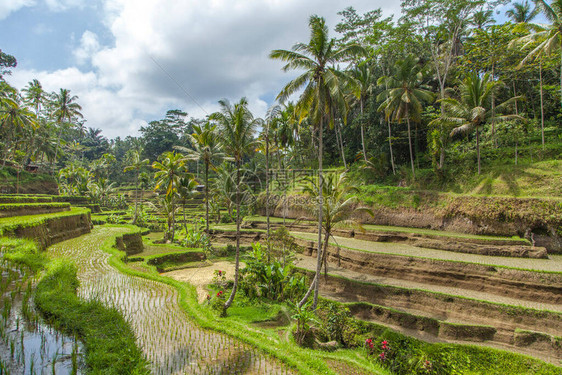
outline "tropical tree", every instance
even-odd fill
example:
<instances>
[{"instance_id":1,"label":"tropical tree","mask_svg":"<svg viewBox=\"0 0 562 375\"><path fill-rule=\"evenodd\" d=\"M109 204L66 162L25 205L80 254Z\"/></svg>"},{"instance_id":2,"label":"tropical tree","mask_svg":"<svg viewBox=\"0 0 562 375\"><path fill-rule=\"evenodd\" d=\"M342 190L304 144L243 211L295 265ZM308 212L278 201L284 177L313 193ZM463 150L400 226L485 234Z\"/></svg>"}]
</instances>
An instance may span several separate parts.
<instances>
[{"instance_id":1,"label":"tropical tree","mask_svg":"<svg viewBox=\"0 0 562 375\"><path fill-rule=\"evenodd\" d=\"M240 230L241 178L241 170L242 162L245 156L251 154L258 144L254 137L254 133L261 120L254 118L248 107L248 102L246 98L242 98L238 103L231 105L228 100L224 99L219 102L221 108L220 112L213 113L210 117L211 121L216 121L218 128L221 133L222 137L224 151L233 159L236 167L236 225L237 229L236 240L235 277L232 291L224 306L224 314L231 305L233 301L238 287L239 275Z\"/></svg>"},{"instance_id":2,"label":"tropical tree","mask_svg":"<svg viewBox=\"0 0 562 375\"><path fill-rule=\"evenodd\" d=\"M478 167L478 173L480 176L481 170L480 145L479 134L480 127L484 125L489 121L500 122L513 119L523 120L519 115L497 115L491 109L491 100L493 95L498 89L501 83L497 81L492 81L490 74L488 73L481 77L476 72L472 72L466 76L460 87L460 100L452 98L446 98L441 101L445 104L446 114L445 121L458 125L451 131L450 136L453 136L459 133L466 133L476 130L476 140ZM519 97L513 97L498 105L494 108L498 111L505 109L517 100L522 99Z\"/></svg>"},{"instance_id":3,"label":"tropical tree","mask_svg":"<svg viewBox=\"0 0 562 375\"><path fill-rule=\"evenodd\" d=\"M528 23L532 21L538 14L540 10L537 6L533 9L527 0L523 2L519 3L517 2L513 4L513 8L510 9L505 12L506 16L511 19L515 23Z\"/></svg>"},{"instance_id":4,"label":"tropical tree","mask_svg":"<svg viewBox=\"0 0 562 375\"><path fill-rule=\"evenodd\" d=\"M360 222L351 216L358 212L365 212L371 215L373 214L370 209L362 207L357 207L357 199L355 194L359 192L357 188L349 185L349 179L345 173L338 174L332 173L326 175L320 190L314 179L308 178L309 185L305 186L304 192L317 199L318 191L322 190L323 200L323 216L324 241L322 251L318 250L322 255L321 261L324 265L325 275L327 275L327 249L330 236L332 236L333 229L340 227L352 226L357 228L363 230ZM309 210L314 212L319 208L315 205L310 205Z\"/></svg>"},{"instance_id":5,"label":"tropical tree","mask_svg":"<svg viewBox=\"0 0 562 375\"><path fill-rule=\"evenodd\" d=\"M126 156L128 165L124 168L124 172L133 171L133 169L136 173L135 194L135 211L132 223L136 224L138 217L139 188L139 178L141 169L145 166L149 164L149 159L141 159L140 155L143 150L132 149L128 151Z\"/></svg>"},{"instance_id":6,"label":"tropical tree","mask_svg":"<svg viewBox=\"0 0 562 375\"><path fill-rule=\"evenodd\" d=\"M193 125L194 134L188 135L188 138L193 148L192 150L181 146L174 147L185 154L187 160L193 160L202 161L205 167L205 172L204 176L205 180L205 195L206 217L206 232L209 233L209 168L215 169L217 164L221 159L225 159L226 155L222 151L222 146L219 140L218 134L216 132L216 125L206 122L203 126Z\"/></svg>"},{"instance_id":7,"label":"tropical tree","mask_svg":"<svg viewBox=\"0 0 562 375\"><path fill-rule=\"evenodd\" d=\"M4 158L2 166L4 166L10 150L10 148L15 155L16 143L13 139L17 130L35 129L37 126L36 116L24 106L22 106L17 98L12 98L8 96L0 96L0 122L2 133L5 133L5 149Z\"/></svg>"},{"instance_id":8,"label":"tropical tree","mask_svg":"<svg viewBox=\"0 0 562 375\"><path fill-rule=\"evenodd\" d=\"M285 86L277 97L280 102L284 102L292 95L303 90L297 105L301 120L306 117L318 130L318 188L322 186L323 129L325 120L333 128L336 108L345 111L347 107L343 89L349 87L350 77L336 68L336 64L366 52L360 45L352 44L337 48L335 39L328 39L328 30L324 18L314 15L309 18L310 36L309 44L301 43L295 44L291 50L275 50L270 53L271 58L285 61L286 65L281 69L285 71L297 69L306 71ZM319 194L318 208L318 248L322 249L322 194ZM314 309L317 305L319 285L319 278L321 263L319 254L316 274L314 280ZM299 304L303 306L310 294L310 290Z\"/></svg>"},{"instance_id":9,"label":"tropical tree","mask_svg":"<svg viewBox=\"0 0 562 375\"><path fill-rule=\"evenodd\" d=\"M562 50L562 0L553 0L549 6L545 0L534 0L538 10L540 10L551 24L535 32L521 38L515 41L516 44L521 44L523 50L538 41L538 46L533 48L521 62L520 65L523 65L543 55L550 55L556 50ZM562 107L562 58L560 64L560 102Z\"/></svg>"},{"instance_id":10,"label":"tropical tree","mask_svg":"<svg viewBox=\"0 0 562 375\"><path fill-rule=\"evenodd\" d=\"M41 83L36 79L31 80L33 81L28 82L28 86L22 89L25 95L24 96L25 101L29 104L35 109L35 113L38 118L39 116L39 112L43 103L46 99L46 94L42 87Z\"/></svg>"},{"instance_id":11,"label":"tropical tree","mask_svg":"<svg viewBox=\"0 0 562 375\"><path fill-rule=\"evenodd\" d=\"M389 88L379 95L379 100L384 100L379 107L379 111L384 111L387 118L399 122L406 121L407 125L411 166L413 179L415 179L414 159L412 146L410 121L420 121L422 109L422 102L429 102L433 100L433 94L422 86L423 74L423 68L416 57L410 55L404 59L397 62L395 68L395 75L388 77L381 77L377 83L382 84Z\"/></svg>"},{"instance_id":12,"label":"tropical tree","mask_svg":"<svg viewBox=\"0 0 562 375\"><path fill-rule=\"evenodd\" d=\"M55 159L57 157L62 135L64 121L69 124L71 123L73 118L83 118L81 112L82 108L76 101L79 97L70 95L70 90L61 88L58 94L57 93L53 94L54 110L53 114L59 126L59 130L57 144L55 150Z\"/></svg>"},{"instance_id":13,"label":"tropical tree","mask_svg":"<svg viewBox=\"0 0 562 375\"><path fill-rule=\"evenodd\" d=\"M198 183L192 174L187 174L180 178L179 183L176 189L176 193L179 198L182 205L184 224L185 231L187 236L188 231L186 215L186 209L187 201L193 197L194 195L198 193L197 189Z\"/></svg>"},{"instance_id":14,"label":"tropical tree","mask_svg":"<svg viewBox=\"0 0 562 375\"><path fill-rule=\"evenodd\" d=\"M174 241L175 229L175 215L176 211L175 206L175 196L181 179L185 174L186 170L185 165L185 160L182 155L174 152L165 152L160 157L160 161L155 161L151 166L158 171L155 174L156 185L154 189L156 191L162 187L165 192L166 199L162 202L169 206L170 219L168 222L168 230L165 235L165 240Z\"/></svg>"},{"instance_id":15,"label":"tropical tree","mask_svg":"<svg viewBox=\"0 0 562 375\"><path fill-rule=\"evenodd\" d=\"M370 68L366 61L364 61L353 68L350 73L354 80L355 81L354 94L358 101L359 102L361 119L360 118L361 140L363 157L365 162L367 162L367 156L365 144L365 129L363 113L364 111L364 103L368 95L371 94L373 87L373 79Z\"/></svg>"}]
</instances>

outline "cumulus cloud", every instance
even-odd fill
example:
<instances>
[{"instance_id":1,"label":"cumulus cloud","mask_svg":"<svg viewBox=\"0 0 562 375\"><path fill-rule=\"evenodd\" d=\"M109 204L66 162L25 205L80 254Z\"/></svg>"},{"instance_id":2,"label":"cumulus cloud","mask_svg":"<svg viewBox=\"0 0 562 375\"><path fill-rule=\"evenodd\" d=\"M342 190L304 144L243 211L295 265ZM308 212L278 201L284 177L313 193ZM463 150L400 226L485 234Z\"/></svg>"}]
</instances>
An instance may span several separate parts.
<instances>
[{"instance_id":1,"label":"cumulus cloud","mask_svg":"<svg viewBox=\"0 0 562 375\"><path fill-rule=\"evenodd\" d=\"M45 3L47 6L51 11L55 11L62 12L74 7L80 7L84 6L84 2L81 0L45 0Z\"/></svg>"},{"instance_id":2,"label":"cumulus cloud","mask_svg":"<svg viewBox=\"0 0 562 375\"><path fill-rule=\"evenodd\" d=\"M126 135L137 130L142 122L161 118L167 109L177 108L187 111L191 116L202 117L218 109L217 101L224 97L234 102L245 96L256 116L264 116L270 100L296 73L285 73L280 70L283 63L269 59L268 55L272 49L290 49L295 42L307 41L309 37L308 20L311 13L326 17L331 31L340 18L336 13L346 6L353 6L361 13L388 4L380 0L357 0L344 6L337 0L248 0L243 1L215 0L203 2L196 0L173 0L151 1L125 0L103 0L103 23L112 37L111 45L101 45L98 36L90 31L85 31L73 53L78 64L90 63L92 71L86 72L75 68L49 73L36 72L41 82L45 84L42 79L57 82L57 87L66 87L79 97L89 126L102 128L107 136ZM46 0L54 4L74 4L73 0ZM399 11L399 3L393 8L383 9L386 15Z\"/></svg>"},{"instance_id":3,"label":"cumulus cloud","mask_svg":"<svg viewBox=\"0 0 562 375\"><path fill-rule=\"evenodd\" d=\"M88 30L86 30L83 34L80 41L80 45L73 53L75 57L77 62L81 65L90 60L94 53L100 50L100 44L98 38L96 34Z\"/></svg>"},{"instance_id":4,"label":"cumulus cloud","mask_svg":"<svg viewBox=\"0 0 562 375\"><path fill-rule=\"evenodd\" d=\"M0 20L7 18L11 13L16 11L22 8L31 6L35 4L35 0L0 0Z\"/></svg>"}]
</instances>

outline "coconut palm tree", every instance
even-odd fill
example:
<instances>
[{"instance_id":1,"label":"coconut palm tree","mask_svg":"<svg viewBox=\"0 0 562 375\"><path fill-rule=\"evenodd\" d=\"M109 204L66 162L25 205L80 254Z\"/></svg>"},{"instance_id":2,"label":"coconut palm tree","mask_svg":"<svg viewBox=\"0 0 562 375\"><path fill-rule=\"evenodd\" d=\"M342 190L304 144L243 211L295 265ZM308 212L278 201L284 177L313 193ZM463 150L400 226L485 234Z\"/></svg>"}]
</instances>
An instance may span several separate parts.
<instances>
[{"instance_id":1,"label":"coconut palm tree","mask_svg":"<svg viewBox=\"0 0 562 375\"><path fill-rule=\"evenodd\" d=\"M5 152L2 167L4 166L10 150L15 154L16 147L16 143L13 139L17 130L35 129L37 126L36 116L28 109L20 104L19 100L6 96L0 96L0 128L3 134L5 132Z\"/></svg>"},{"instance_id":2,"label":"coconut palm tree","mask_svg":"<svg viewBox=\"0 0 562 375\"><path fill-rule=\"evenodd\" d=\"M388 77L381 77L377 83L384 84L389 88L378 96L378 100L384 100L377 110L384 111L387 118L399 122L406 121L407 125L411 166L413 179L415 179L414 159L412 146L410 121L420 121L422 109L422 102L429 102L433 100L433 94L422 86L423 72L423 68L416 57L410 55L404 59L396 62L395 69L395 75Z\"/></svg>"},{"instance_id":3,"label":"coconut palm tree","mask_svg":"<svg viewBox=\"0 0 562 375\"><path fill-rule=\"evenodd\" d=\"M210 116L211 120L216 122L221 133L222 137L224 151L233 159L236 166L236 223L237 229L236 240L235 277L232 291L224 306L224 315L233 302L238 287L239 273L240 231L240 226L241 222L240 217L241 191L241 169L243 158L247 155L251 154L257 146L257 142L254 138L254 133L261 120L254 118L248 107L248 102L246 98L242 98L238 103L231 105L225 98L219 102L222 111L214 113Z\"/></svg>"},{"instance_id":4,"label":"coconut palm tree","mask_svg":"<svg viewBox=\"0 0 562 375\"><path fill-rule=\"evenodd\" d=\"M73 118L83 118L81 112L82 108L76 101L79 97L70 95L70 90L61 88L58 94L57 93L53 94L54 110L53 114L59 126L59 131L57 143L55 150L55 161L57 156L63 131L63 122L65 121L70 124Z\"/></svg>"},{"instance_id":5,"label":"coconut palm tree","mask_svg":"<svg viewBox=\"0 0 562 375\"><path fill-rule=\"evenodd\" d=\"M371 209L363 207L357 207L357 199L354 193L358 193L358 189L350 185L346 173L336 174L333 173L326 176L321 189L318 189L314 179L308 179L309 185L305 186L304 192L317 199L318 191L321 190L323 197L323 217L324 241L322 251L317 251L322 253L322 257L321 261L324 265L325 272L327 275L327 252L328 242L333 230L339 227L350 226L363 230L360 222L352 218L352 215L358 212L365 212L373 216ZM314 212L319 208L315 205L310 205L309 210Z\"/></svg>"},{"instance_id":6,"label":"coconut palm tree","mask_svg":"<svg viewBox=\"0 0 562 375\"><path fill-rule=\"evenodd\" d=\"M140 155L143 150L136 149L132 149L127 152L126 158L128 165L124 168L124 172L126 172L134 170L136 173L135 196L135 211L133 220L131 224L136 224L138 217L139 188L139 178L141 169L145 166L149 164L149 159L145 159L141 160Z\"/></svg>"},{"instance_id":7,"label":"coconut palm tree","mask_svg":"<svg viewBox=\"0 0 562 375\"><path fill-rule=\"evenodd\" d=\"M156 185L154 189L155 191L163 187L165 192L166 202L170 204L171 219L168 224L168 230L165 235L165 240L174 241L175 227L175 196L180 183L180 179L184 176L186 171L185 166L185 161L182 155L174 152L165 152L159 157L160 161L155 161L152 165L153 168L158 170L155 174Z\"/></svg>"},{"instance_id":8,"label":"coconut palm tree","mask_svg":"<svg viewBox=\"0 0 562 375\"><path fill-rule=\"evenodd\" d=\"M35 109L35 113L38 118L39 116L39 112L43 103L46 98L46 93L43 89L41 83L37 79L33 79L33 81L28 82L28 86L21 91L25 93L24 97L25 101L31 105Z\"/></svg>"},{"instance_id":9,"label":"coconut palm tree","mask_svg":"<svg viewBox=\"0 0 562 375\"><path fill-rule=\"evenodd\" d=\"M506 16L510 19L515 23L528 23L532 21L539 13L540 9L536 7L533 9L527 0L523 1L525 2L519 3L514 3L512 8L505 12Z\"/></svg>"},{"instance_id":10,"label":"coconut palm tree","mask_svg":"<svg viewBox=\"0 0 562 375\"><path fill-rule=\"evenodd\" d=\"M367 97L371 94L373 87L373 80L369 66L366 62L362 62L354 67L350 72L355 82L354 94L358 101L360 106L360 110L361 120L360 124L361 132L361 140L363 157L365 162L367 162L367 156L365 144L365 130L363 114L364 108L364 103Z\"/></svg>"},{"instance_id":11,"label":"coconut palm tree","mask_svg":"<svg viewBox=\"0 0 562 375\"><path fill-rule=\"evenodd\" d=\"M198 183L194 176L191 174L187 174L180 178L179 185L177 186L176 193L179 198L182 205L184 224L186 234L187 236L188 230L186 216L186 205L188 200L198 193L197 189Z\"/></svg>"},{"instance_id":12,"label":"coconut palm tree","mask_svg":"<svg viewBox=\"0 0 562 375\"><path fill-rule=\"evenodd\" d=\"M194 134L188 135L188 138L193 148L192 150L181 146L174 147L186 155L186 160L193 160L202 161L205 167L205 195L206 217L206 232L209 233L209 168L215 169L218 161L226 158L226 155L222 151L222 146L219 140L218 134L216 132L216 126L208 122L203 125L204 126L193 125Z\"/></svg>"},{"instance_id":13,"label":"coconut palm tree","mask_svg":"<svg viewBox=\"0 0 562 375\"><path fill-rule=\"evenodd\" d=\"M285 86L276 98L282 103L292 95L304 89L301 94L297 105L301 120L306 117L318 130L318 169L319 189L322 185L323 126L326 121L333 129L335 109L343 110L347 109L343 88L348 87L351 80L349 76L337 69L336 64L365 53L364 49L358 45L353 44L338 48L334 39L328 39L328 29L324 18L314 15L309 18L310 36L309 44L301 43L295 44L291 50L273 50L270 54L270 58L283 60L286 64L282 69L286 71L295 69L304 70L304 72ZM318 211L318 249L322 248L322 194L319 194ZM318 259L317 271L314 280L314 309L317 306L320 268L320 253ZM311 293L307 293L299 304L303 306Z\"/></svg>"},{"instance_id":14,"label":"coconut palm tree","mask_svg":"<svg viewBox=\"0 0 562 375\"><path fill-rule=\"evenodd\" d=\"M441 99L445 106L446 112L445 120L449 122L457 125L451 132L450 136L460 133L467 133L473 130L476 130L476 140L478 167L478 174L480 175L481 167L479 133L480 127L484 125L489 121L500 122L513 119L524 120L520 115L497 115L491 109L491 98L501 83L497 81L492 81L490 74L488 73L481 78L475 71L466 76L460 87L460 100L449 98ZM522 97L513 97L498 105L494 108L498 111L505 109Z\"/></svg>"},{"instance_id":15,"label":"coconut palm tree","mask_svg":"<svg viewBox=\"0 0 562 375\"><path fill-rule=\"evenodd\" d=\"M538 41L538 46L533 48L521 62L520 65L521 66L543 55L550 55L556 50L562 50L562 0L553 0L549 6L545 0L534 0L537 10L541 11L551 24L544 28L539 28L535 27L538 31L518 39L513 43L521 45L523 50ZM562 105L562 55L561 53L560 72L560 79L561 107Z\"/></svg>"}]
</instances>

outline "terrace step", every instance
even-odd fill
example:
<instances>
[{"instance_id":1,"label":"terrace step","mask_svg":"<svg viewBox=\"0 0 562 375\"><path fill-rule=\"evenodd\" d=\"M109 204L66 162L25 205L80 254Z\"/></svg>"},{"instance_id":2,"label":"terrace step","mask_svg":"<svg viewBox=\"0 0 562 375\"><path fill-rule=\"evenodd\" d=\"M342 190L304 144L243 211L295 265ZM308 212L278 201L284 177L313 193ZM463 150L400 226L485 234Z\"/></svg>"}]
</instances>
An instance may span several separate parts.
<instances>
[{"instance_id":1,"label":"terrace step","mask_svg":"<svg viewBox=\"0 0 562 375\"><path fill-rule=\"evenodd\" d=\"M540 339L535 340L544 347L548 337L553 337L551 345L541 353L539 349L534 355L546 359L553 363L562 360L562 355L556 337L562 330L562 305L531 303L520 304L518 300L501 298L484 293L476 293L457 288L440 287L396 279L380 278L344 269L331 265L327 276L320 277L320 288L322 296L346 303L354 303L352 312L359 318L421 331L432 336L436 339L455 340L464 342L483 341L509 346L512 350L519 351L515 344L515 333L519 330L539 332ZM309 257L299 258L296 265L311 276L315 267L315 260ZM526 354L536 350L529 344L525 349Z\"/></svg>"},{"instance_id":2,"label":"terrace step","mask_svg":"<svg viewBox=\"0 0 562 375\"><path fill-rule=\"evenodd\" d=\"M395 243L402 243L420 247L472 254L496 256L506 256L532 258L548 258L546 248L532 246L528 241L520 239L492 237L447 233L426 230L419 232L408 232L409 228L387 228L376 230L376 226L367 226L371 228L363 232L352 230L335 229L332 234L346 238L352 238L374 242ZM317 233L317 226L312 223L286 223L286 227L291 231ZM267 224L260 221L251 221L245 224L247 228L266 229ZM271 223L269 228L276 229L282 225L279 223Z\"/></svg>"},{"instance_id":3,"label":"terrace step","mask_svg":"<svg viewBox=\"0 0 562 375\"><path fill-rule=\"evenodd\" d=\"M556 273L547 273L457 261L434 259L416 256L400 255L371 252L339 247L330 244L327 249L329 262L342 268L358 272L375 277L379 280L389 279L389 285L399 285L395 280L408 281L422 285L444 286L486 295L491 295L503 299L502 303L513 304L514 302L523 303L530 301L540 303L548 300L552 306L562 306L562 272ZM304 254L315 258L316 250L316 242L296 238L295 243L303 248Z\"/></svg>"},{"instance_id":4,"label":"terrace step","mask_svg":"<svg viewBox=\"0 0 562 375\"><path fill-rule=\"evenodd\" d=\"M66 211L70 210L70 203L54 202L47 202L45 203L4 203L0 204L0 218L7 217L21 216L30 215L35 215L59 212Z\"/></svg>"}]
</instances>

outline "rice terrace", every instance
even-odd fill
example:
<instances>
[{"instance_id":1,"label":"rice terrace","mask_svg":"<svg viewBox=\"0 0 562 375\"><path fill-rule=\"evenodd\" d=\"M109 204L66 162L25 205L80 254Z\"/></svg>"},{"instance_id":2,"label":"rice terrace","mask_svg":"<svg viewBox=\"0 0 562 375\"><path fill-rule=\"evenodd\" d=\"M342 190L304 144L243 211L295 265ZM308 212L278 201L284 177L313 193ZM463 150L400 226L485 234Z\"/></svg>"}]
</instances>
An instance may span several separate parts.
<instances>
[{"instance_id":1,"label":"rice terrace","mask_svg":"<svg viewBox=\"0 0 562 375\"><path fill-rule=\"evenodd\" d=\"M562 375L562 0L506 1L460 0L405 0L382 10L358 1L341 10L330 2L314 4L229 2L187 6L191 1L128 2L100 0L84 6L62 1L0 4L0 23L16 35L16 43L0 36L0 313L0 375L111 374L525 374ZM56 46L40 38L47 33L57 40L64 32L78 46L67 60L77 65L58 69L59 60L42 60ZM34 20L41 11L46 20L29 31L21 29L22 19ZM194 35L188 35L181 14L189 16ZM221 92L240 98L232 102L215 96ZM245 52L225 46L239 39ZM201 44L225 47L224 55ZM42 71L33 64L41 60L47 67Z\"/></svg>"}]
</instances>

